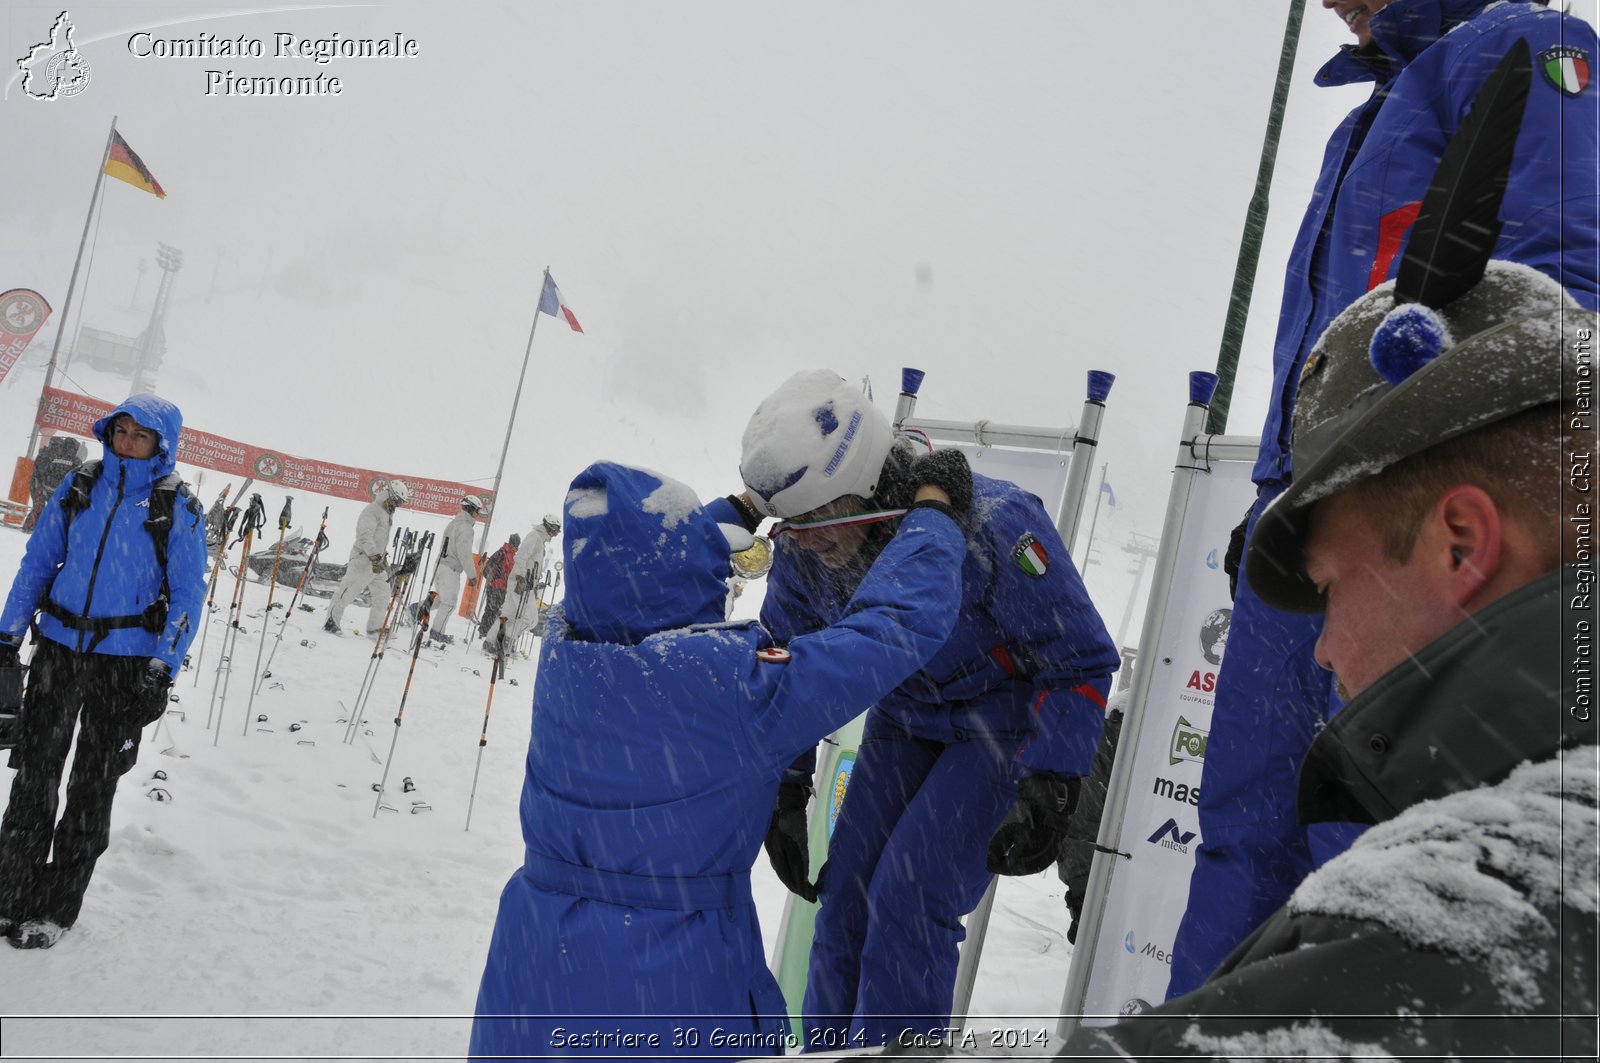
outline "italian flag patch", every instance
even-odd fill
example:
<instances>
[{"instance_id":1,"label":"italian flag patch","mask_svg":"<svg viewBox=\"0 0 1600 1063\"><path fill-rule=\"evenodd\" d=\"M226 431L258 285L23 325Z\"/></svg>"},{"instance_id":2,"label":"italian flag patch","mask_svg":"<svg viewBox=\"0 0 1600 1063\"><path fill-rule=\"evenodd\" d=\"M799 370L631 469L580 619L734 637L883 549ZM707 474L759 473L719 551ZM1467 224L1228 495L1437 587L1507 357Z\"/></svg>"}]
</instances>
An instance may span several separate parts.
<instances>
[{"instance_id":1,"label":"italian flag patch","mask_svg":"<svg viewBox=\"0 0 1600 1063\"><path fill-rule=\"evenodd\" d=\"M1018 541L1011 553L1011 559L1027 574L1036 578L1044 576L1049 566L1049 561L1046 551L1030 531L1024 534Z\"/></svg>"},{"instance_id":2,"label":"italian flag patch","mask_svg":"<svg viewBox=\"0 0 1600 1063\"><path fill-rule=\"evenodd\" d=\"M1589 84L1591 63L1588 54L1584 49L1568 46L1557 46L1542 52L1537 59L1547 79L1559 90L1568 96L1578 96Z\"/></svg>"}]
</instances>

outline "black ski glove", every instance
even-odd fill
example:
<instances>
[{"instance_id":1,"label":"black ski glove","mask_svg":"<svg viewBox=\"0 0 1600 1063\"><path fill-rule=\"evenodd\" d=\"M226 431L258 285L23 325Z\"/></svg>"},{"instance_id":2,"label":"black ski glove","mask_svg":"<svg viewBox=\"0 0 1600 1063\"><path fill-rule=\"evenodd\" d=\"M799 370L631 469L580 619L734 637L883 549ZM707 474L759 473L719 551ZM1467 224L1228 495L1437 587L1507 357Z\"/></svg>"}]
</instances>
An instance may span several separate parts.
<instances>
[{"instance_id":1,"label":"black ski glove","mask_svg":"<svg viewBox=\"0 0 1600 1063\"><path fill-rule=\"evenodd\" d=\"M1228 546L1224 556L1224 569L1229 581L1230 599L1236 599L1238 582L1245 546L1247 528L1252 510L1247 510L1243 518L1231 532Z\"/></svg>"},{"instance_id":2,"label":"black ski glove","mask_svg":"<svg viewBox=\"0 0 1600 1063\"><path fill-rule=\"evenodd\" d=\"M908 478L914 489L924 485L931 485L942 489L950 498L949 507L955 517L963 516L970 510L973 494L973 476L965 454L956 449L944 449L920 456L913 461L908 471Z\"/></svg>"},{"instance_id":3,"label":"black ski glove","mask_svg":"<svg viewBox=\"0 0 1600 1063\"><path fill-rule=\"evenodd\" d=\"M1067 829L1071 813L1076 806L1081 780L1057 775L1034 775L1018 782L1019 800L990 841L986 866L993 873L1011 876L1031 875L1042 871L1057 860Z\"/></svg>"},{"instance_id":4,"label":"black ski glove","mask_svg":"<svg viewBox=\"0 0 1600 1063\"><path fill-rule=\"evenodd\" d=\"M809 855L806 810L810 789L801 783L784 783L780 785L764 844L771 866L785 887L806 901L816 903L818 895L817 887L809 880Z\"/></svg>"},{"instance_id":5,"label":"black ski glove","mask_svg":"<svg viewBox=\"0 0 1600 1063\"><path fill-rule=\"evenodd\" d=\"M169 692L172 682L170 671L164 663L152 658L146 668L133 704L133 715L139 727L143 727L161 718L167 710Z\"/></svg>"}]
</instances>

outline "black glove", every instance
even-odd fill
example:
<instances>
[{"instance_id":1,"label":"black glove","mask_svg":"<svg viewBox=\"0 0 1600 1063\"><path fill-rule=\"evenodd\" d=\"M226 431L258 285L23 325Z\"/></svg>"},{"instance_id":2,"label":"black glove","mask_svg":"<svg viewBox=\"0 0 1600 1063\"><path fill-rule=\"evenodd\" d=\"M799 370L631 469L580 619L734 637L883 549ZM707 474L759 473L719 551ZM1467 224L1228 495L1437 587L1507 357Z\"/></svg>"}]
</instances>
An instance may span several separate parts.
<instances>
[{"instance_id":1,"label":"black glove","mask_svg":"<svg viewBox=\"0 0 1600 1063\"><path fill-rule=\"evenodd\" d=\"M140 686L135 698L132 711L138 726L143 727L161 718L167 710L169 692L172 682L170 671L162 661L151 659L141 679Z\"/></svg>"},{"instance_id":2,"label":"black glove","mask_svg":"<svg viewBox=\"0 0 1600 1063\"><path fill-rule=\"evenodd\" d=\"M1072 811L1076 806L1081 779L1054 775L1034 775L1018 782L1019 800L990 841L987 859L988 870L997 874L1018 876L1035 874L1050 866L1058 857Z\"/></svg>"},{"instance_id":3,"label":"black glove","mask_svg":"<svg viewBox=\"0 0 1600 1063\"><path fill-rule=\"evenodd\" d=\"M809 880L809 854L806 809L810 789L802 783L785 783L780 785L764 844L771 865L780 880L789 890L808 902L816 903L818 895L817 887Z\"/></svg>"},{"instance_id":4,"label":"black glove","mask_svg":"<svg viewBox=\"0 0 1600 1063\"><path fill-rule=\"evenodd\" d=\"M1229 581L1230 599L1236 599L1239 575L1246 542L1246 532L1252 510L1247 510L1243 518L1230 534L1229 543L1225 553L1223 567Z\"/></svg>"},{"instance_id":5,"label":"black glove","mask_svg":"<svg viewBox=\"0 0 1600 1063\"><path fill-rule=\"evenodd\" d=\"M955 449L944 449L920 456L913 461L908 471L908 478L914 489L924 485L931 485L942 489L950 498L949 507L955 516L965 515L970 510L973 494L973 479L970 466L964 453Z\"/></svg>"}]
</instances>

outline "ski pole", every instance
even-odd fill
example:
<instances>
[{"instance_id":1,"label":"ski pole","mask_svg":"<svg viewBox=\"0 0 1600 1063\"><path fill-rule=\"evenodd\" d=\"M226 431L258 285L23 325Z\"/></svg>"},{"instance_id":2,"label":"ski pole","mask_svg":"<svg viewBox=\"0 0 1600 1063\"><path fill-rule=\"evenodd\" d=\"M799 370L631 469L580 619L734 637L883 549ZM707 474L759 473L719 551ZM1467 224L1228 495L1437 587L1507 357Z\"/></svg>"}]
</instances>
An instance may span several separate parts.
<instances>
[{"instance_id":1,"label":"ski pole","mask_svg":"<svg viewBox=\"0 0 1600 1063\"><path fill-rule=\"evenodd\" d=\"M503 670L504 652L505 619L502 615L499 621L499 630L496 656L492 667L488 694L480 736L479 745L473 780L469 796L469 803L464 830L470 831L470 823L486 740L487 727L497 678Z\"/></svg>"},{"instance_id":2,"label":"ski pole","mask_svg":"<svg viewBox=\"0 0 1600 1063\"><path fill-rule=\"evenodd\" d=\"M282 643L288 620L292 615L299 601L303 589L322 548L329 544L325 534L328 511L326 507L311 551L297 583L295 591L287 607L274 642L274 649L268 657L265 669L261 671L255 688L257 693L271 675L271 665L278 648Z\"/></svg>"},{"instance_id":3,"label":"ski pole","mask_svg":"<svg viewBox=\"0 0 1600 1063\"><path fill-rule=\"evenodd\" d=\"M216 559L208 583L208 596L206 606L206 621L200 645L192 663L195 674L194 687L198 687L200 667L210 626L210 616L215 610L215 593L220 570L224 562L228 542L228 538L239 512L237 505L226 509L220 522L221 530ZM209 717L207 727L211 727Z\"/></svg>"},{"instance_id":4,"label":"ski pole","mask_svg":"<svg viewBox=\"0 0 1600 1063\"><path fill-rule=\"evenodd\" d=\"M213 733L213 746L217 746L221 728L221 710L225 704L227 685L223 675L231 676L231 658L236 645L239 628L238 617L242 609L244 586L243 574L247 567L250 549L256 529L264 527L265 519L264 505L259 494L253 494L247 511L241 525L241 561L236 573L234 593L230 606L228 625L225 630L211 697L211 707L208 711L208 727L214 713L216 717L216 728ZM221 701L217 700L220 683Z\"/></svg>"},{"instance_id":5,"label":"ski pole","mask_svg":"<svg viewBox=\"0 0 1600 1063\"><path fill-rule=\"evenodd\" d=\"M390 620L393 615L396 597L392 594L378 635L374 642L374 646L358 693L352 703L344 740L347 745L352 743L362 723L366 704L375 685L376 675L383 659L391 629Z\"/></svg>"},{"instance_id":6,"label":"ski pole","mask_svg":"<svg viewBox=\"0 0 1600 1063\"><path fill-rule=\"evenodd\" d=\"M419 614L419 625L414 641L411 663L394 723L395 727L388 756L385 762L384 771L379 785L373 813L375 819L382 804L387 778L403 720L404 711L421 646L426 637L427 620L436 594L430 590Z\"/></svg>"},{"instance_id":7,"label":"ski pole","mask_svg":"<svg viewBox=\"0 0 1600 1063\"><path fill-rule=\"evenodd\" d=\"M278 518L279 538L273 565L269 579L269 595L264 612L257 658L251 675L259 675L262 658L265 648L268 618L273 604L279 567L281 563L284 537L291 521L292 496L286 496L286 500ZM248 736L248 724L259 684L253 682L246 713L244 735Z\"/></svg>"}]
</instances>

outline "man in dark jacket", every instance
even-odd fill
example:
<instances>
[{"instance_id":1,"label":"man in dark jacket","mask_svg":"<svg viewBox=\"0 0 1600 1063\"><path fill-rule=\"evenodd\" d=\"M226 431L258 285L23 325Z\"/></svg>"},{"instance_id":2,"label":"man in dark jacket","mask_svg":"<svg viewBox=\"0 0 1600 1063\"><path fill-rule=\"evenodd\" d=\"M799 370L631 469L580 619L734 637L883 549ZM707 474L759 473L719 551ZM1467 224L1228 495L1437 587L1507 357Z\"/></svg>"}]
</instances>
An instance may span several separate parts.
<instances>
[{"instance_id":1,"label":"man in dark jacket","mask_svg":"<svg viewBox=\"0 0 1600 1063\"><path fill-rule=\"evenodd\" d=\"M1263 514L1244 561L1255 592L1276 609L1324 615L1315 655L1352 700L1314 741L1298 782L1301 820L1376 823L1345 852L1318 869L1199 989L1107 1029L1079 1031L1063 1054L1384 1057L1595 1058L1596 1042L1597 727L1578 663L1592 654L1593 488L1563 474L1596 449L1592 407L1579 382L1592 379L1593 344L1600 322L1547 277L1525 266L1493 261L1481 281L1433 310L1384 284L1342 313L1310 354L1295 416L1295 475L1289 489Z\"/></svg>"},{"instance_id":2,"label":"man in dark jacket","mask_svg":"<svg viewBox=\"0 0 1600 1063\"><path fill-rule=\"evenodd\" d=\"M1598 45L1593 27L1551 5L1464 0L1322 0L1356 38L1316 73L1315 85L1332 87L1370 83L1374 92L1334 130L1290 257L1274 347L1274 381L1254 478L1260 489L1250 525L1290 483L1290 421L1301 371L1312 345L1339 312L1396 272L1402 247L1444 146L1458 130L1487 74L1516 41L1527 41L1535 68L1506 189L1494 257L1527 264L1560 281L1582 306L1595 309L1600 286L1595 263L1600 239L1600 193L1594 180L1600 124L1600 88L1589 80ZM1310 742L1340 705L1311 652L1321 626L1318 618L1274 610L1242 582L1234 606L1228 649L1219 674L1198 811L1200 834L1186 912L1175 942L1169 998L1196 987L1235 946L1284 901L1306 874L1348 845L1359 828L1339 823L1298 824L1294 811L1295 778Z\"/></svg>"},{"instance_id":3,"label":"man in dark jacket","mask_svg":"<svg viewBox=\"0 0 1600 1063\"><path fill-rule=\"evenodd\" d=\"M142 729L165 713L171 681L199 624L206 585L206 544L202 506L172 480L182 419L177 406L152 394L132 396L92 427L106 447L91 487L82 471L60 484L42 513L0 615L0 664L16 661L23 637L32 624L34 650L11 767L17 769L0 829L0 930L16 948L49 948L77 918L97 860L108 844L110 816L117 780L136 762ZM62 815L57 822L58 788L76 729L76 751ZM163 504L154 496L175 491Z\"/></svg>"}]
</instances>

